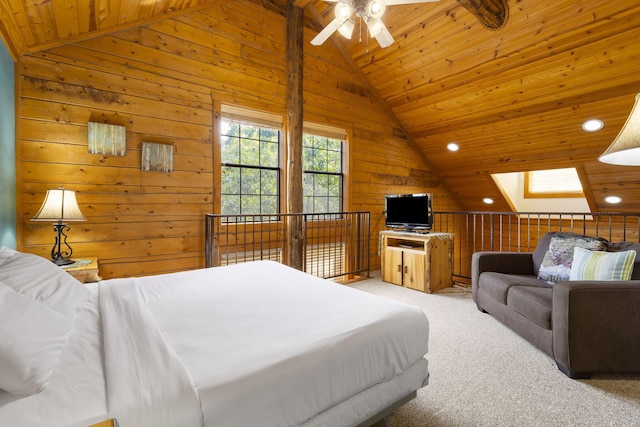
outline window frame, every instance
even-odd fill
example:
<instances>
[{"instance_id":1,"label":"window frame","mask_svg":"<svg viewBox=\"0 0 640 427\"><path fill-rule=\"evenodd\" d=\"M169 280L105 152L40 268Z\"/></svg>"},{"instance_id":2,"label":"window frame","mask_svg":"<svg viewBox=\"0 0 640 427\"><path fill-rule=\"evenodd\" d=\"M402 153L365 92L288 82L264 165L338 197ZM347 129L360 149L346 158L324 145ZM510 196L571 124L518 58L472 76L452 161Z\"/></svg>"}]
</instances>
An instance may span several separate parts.
<instances>
[{"instance_id":1,"label":"window frame","mask_svg":"<svg viewBox=\"0 0 640 427\"><path fill-rule=\"evenodd\" d=\"M304 126L302 148L303 153L307 149L332 151L340 154L340 172L323 171L304 168L304 156L302 160L303 187L303 213L311 215L321 215L345 211L345 164L346 130L335 128L324 125L313 124L305 122ZM329 210L326 212L318 212L313 209L310 212L305 209L306 204L304 202L309 196L314 200L317 198L327 198L326 206L329 207L330 199L335 196L328 194L325 196L307 195L305 191L304 178L310 175L315 176L339 177L339 207L337 211ZM339 142L340 146L340 151L314 147L305 146L305 141L308 136L315 138L327 138ZM314 208L316 203L311 203Z\"/></svg>"},{"instance_id":2,"label":"window frame","mask_svg":"<svg viewBox=\"0 0 640 427\"><path fill-rule=\"evenodd\" d=\"M284 136L281 116L261 111L247 109L231 105L221 104L220 123L217 136L220 140L220 199L220 212L224 215L266 215L272 214L276 215L280 213L282 208L282 161L283 149L282 144ZM242 180L238 184L238 193L223 193L223 175L226 168L233 168L238 170L241 175L243 170L273 171L276 173L275 198L275 212L263 212L263 197L273 197L274 195L263 195L261 184L259 194L242 194ZM242 136L242 126L249 126L258 128L259 138L256 140L258 144L258 164L245 164L241 162ZM224 161L222 138L238 138L240 146L238 154L240 163ZM274 166L266 166L260 165L261 159L260 152L263 142L277 144L277 158ZM242 202L243 196L247 197L256 196L260 197L259 206L260 213L242 213ZM239 213L224 212L224 196L239 196ZM238 135L223 135L223 122L235 123L239 126ZM276 142L260 139L262 128L271 131L276 131L278 135Z\"/></svg>"}]
</instances>

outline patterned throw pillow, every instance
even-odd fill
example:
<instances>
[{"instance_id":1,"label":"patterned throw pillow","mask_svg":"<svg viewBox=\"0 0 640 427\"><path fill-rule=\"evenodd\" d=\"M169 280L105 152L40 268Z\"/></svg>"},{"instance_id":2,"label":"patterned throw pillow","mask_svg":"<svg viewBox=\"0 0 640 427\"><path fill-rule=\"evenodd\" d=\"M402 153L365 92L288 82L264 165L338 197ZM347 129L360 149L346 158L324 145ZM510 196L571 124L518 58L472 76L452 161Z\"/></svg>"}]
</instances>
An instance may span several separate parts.
<instances>
[{"instance_id":1,"label":"patterned throw pillow","mask_svg":"<svg viewBox=\"0 0 640 427\"><path fill-rule=\"evenodd\" d=\"M636 250L617 252L613 252L591 251L576 247L574 253L572 265L570 273L570 280L589 280L612 281L625 281L630 279L633 269L636 254Z\"/></svg>"},{"instance_id":2,"label":"patterned throw pillow","mask_svg":"<svg viewBox=\"0 0 640 427\"><path fill-rule=\"evenodd\" d=\"M588 250L603 251L606 249L606 241L603 239L585 236L572 236L570 237L552 237L549 244L549 248L543 259L537 278L552 285L557 282L569 280L575 246Z\"/></svg>"}]
</instances>

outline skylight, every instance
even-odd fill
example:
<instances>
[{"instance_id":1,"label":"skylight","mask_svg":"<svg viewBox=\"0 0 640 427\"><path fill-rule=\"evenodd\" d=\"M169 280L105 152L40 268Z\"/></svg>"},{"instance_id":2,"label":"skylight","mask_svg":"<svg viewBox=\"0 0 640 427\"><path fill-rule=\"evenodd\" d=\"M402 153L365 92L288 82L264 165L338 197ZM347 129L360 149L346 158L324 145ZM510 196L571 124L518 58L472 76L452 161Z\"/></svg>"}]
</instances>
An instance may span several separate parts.
<instances>
[{"instance_id":1,"label":"skylight","mask_svg":"<svg viewBox=\"0 0 640 427\"><path fill-rule=\"evenodd\" d=\"M582 212L586 213L590 212L590 208L584 195L577 171L573 168L530 172L520 172L493 174L491 175L512 210L516 212ZM530 180L532 184L530 188L534 191L525 190L530 187Z\"/></svg>"}]
</instances>

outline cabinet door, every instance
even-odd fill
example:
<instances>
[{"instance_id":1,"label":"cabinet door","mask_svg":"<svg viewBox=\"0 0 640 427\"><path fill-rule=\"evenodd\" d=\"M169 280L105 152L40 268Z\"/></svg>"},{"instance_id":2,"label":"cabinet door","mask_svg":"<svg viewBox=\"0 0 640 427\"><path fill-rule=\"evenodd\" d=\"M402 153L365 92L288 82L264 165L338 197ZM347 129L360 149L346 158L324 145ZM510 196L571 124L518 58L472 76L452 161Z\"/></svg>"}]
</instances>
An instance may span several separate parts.
<instances>
[{"instance_id":1,"label":"cabinet door","mask_svg":"<svg viewBox=\"0 0 640 427\"><path fill-rule=\"evenodd\" d=\"M404 251L403 258L403 283L405 287L422 291L425 291L426 277L426 256L424 252Z\"/></svg>"},{"instance_id":2,"label":"cabinet door","mask_svg":"<svg viewBox=\"0 0 640 427\"><path fill-rule=\"evenodd\" d=\"M383 281L398 285L402 285L403 276L402 269L402 251L396 248L390 247L384 248L384 264L382 267Z\"/></svg>"}]
</instances>

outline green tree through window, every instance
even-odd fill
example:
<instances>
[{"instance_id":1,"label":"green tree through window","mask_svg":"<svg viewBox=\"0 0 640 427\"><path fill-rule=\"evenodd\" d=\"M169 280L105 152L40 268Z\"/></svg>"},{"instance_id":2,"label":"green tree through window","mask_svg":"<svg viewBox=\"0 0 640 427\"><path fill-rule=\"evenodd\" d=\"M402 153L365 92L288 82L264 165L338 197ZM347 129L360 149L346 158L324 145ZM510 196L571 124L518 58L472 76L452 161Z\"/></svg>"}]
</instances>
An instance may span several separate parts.
<instances>
[{"instance_id":1,"label":"green tree through window","mask_svg":"<svg viewBox=\"0 0 640 427\"><path fill-rule=\"evenodd\" d=\"M227 120L221 120L221 154L222 172L221 195L221 213L230 215L243 214L273 214L279 212L279 146L280 132L275 129Z\"/></svg>"},{"instance_id":2,"label":"green tree through window","mask_svg":"<svg viewBox=\"0 0 640 427\"><path fill-rule=\"evenodd\" d=\"M336 213L342 211L342 189L343 185L342 164L342 140L306 134L303 137L302 151L303 155L303 195L304 213Z\"/></svg>"}]
</instances>

